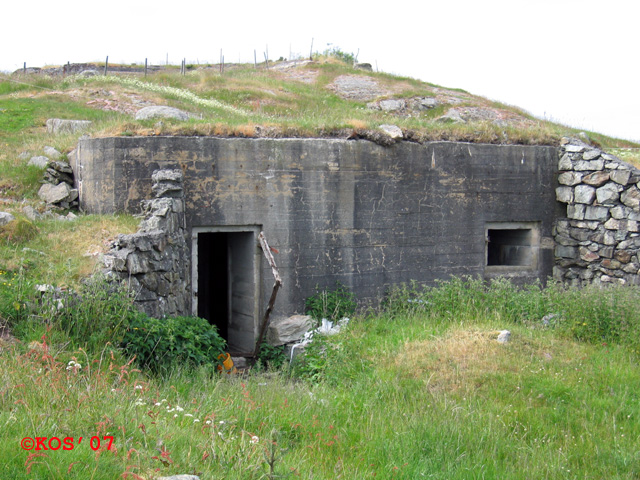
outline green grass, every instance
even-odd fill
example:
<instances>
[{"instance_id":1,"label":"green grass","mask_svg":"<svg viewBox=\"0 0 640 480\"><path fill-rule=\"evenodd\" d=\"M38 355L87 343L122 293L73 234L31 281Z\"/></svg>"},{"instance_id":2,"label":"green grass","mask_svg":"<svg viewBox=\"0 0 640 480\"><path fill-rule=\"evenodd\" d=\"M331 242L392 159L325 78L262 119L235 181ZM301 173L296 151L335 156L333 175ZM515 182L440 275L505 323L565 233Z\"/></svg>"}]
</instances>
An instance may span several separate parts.
<instances>
[{"instance_id":1,"label":"green grass","mask_svg":"<svg viewBox=\"0 0 640 480\"><path fill-rule=\"evenodd\" d=\"M640 370L637 353L623 342L577 341L571 322L565 318L545 327L534 312L563 297L566 307L578 308L581 303L608 304L611 297L606 291L564 293L543 289L522 291L506 284L483 289L471 280L455 279L436 288L395 291L385 309L353 319L347 329L325 341L327 360L320 375L311 381L294 378L286 370L223 378L208 370L178 371L160 379L138 372L109 345L94 354L65 350L64 345L33 343L0 352L0 440L4 443L0 473L1 478L134 479L189 473L205 478L250 479L311 478L560 479L635 479L640 473ZM27 437L75 437L74 450L22 451L19 441ZM612 309L610 318L640 316L625 307L638 302L638 289L613 288L622 310ZM113 450L93 451L88 442L93 437L114 436ZM495 341L498 328L512 331L512 342L502 345ZM430 304L406 300L425 299L427 294Z\"/></svg>"}]
</instances>

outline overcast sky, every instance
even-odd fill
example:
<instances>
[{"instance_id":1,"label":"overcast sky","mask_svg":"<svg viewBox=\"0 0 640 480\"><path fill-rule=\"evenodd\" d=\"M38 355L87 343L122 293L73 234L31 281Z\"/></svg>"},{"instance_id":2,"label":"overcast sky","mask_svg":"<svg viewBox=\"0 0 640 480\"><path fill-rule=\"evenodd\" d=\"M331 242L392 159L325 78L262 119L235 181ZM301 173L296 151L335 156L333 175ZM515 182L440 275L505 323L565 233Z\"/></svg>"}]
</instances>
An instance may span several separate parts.
<instances>
[{"instance_id":1,"label":"overcast sky","mask_svg":"<svg viewBox=\"0 0 640 480\"><path fill-rule=\"evenodd\" d=\"M221 48L227 62L252 62L255 48L260 61L268 45L270 59L309 54L313 38L313 51L322 51L330 45L358 54L359 61L372 63L378 70L413 77L447 87L453 87L523 108L540 117L618 137L640 141L640 0L425 0L404 2L333 0L309 3L285 0L204 1L112 0L105 2L33 0L29 2L12 0L4 5L0 33L0 71L12 71L23 66L40 66L79 62L103 61L107 55L115 63L164 63L168 54L169 62L177 64L185 57L188 63L218 62Z\"/></svg>"}]
</instances>

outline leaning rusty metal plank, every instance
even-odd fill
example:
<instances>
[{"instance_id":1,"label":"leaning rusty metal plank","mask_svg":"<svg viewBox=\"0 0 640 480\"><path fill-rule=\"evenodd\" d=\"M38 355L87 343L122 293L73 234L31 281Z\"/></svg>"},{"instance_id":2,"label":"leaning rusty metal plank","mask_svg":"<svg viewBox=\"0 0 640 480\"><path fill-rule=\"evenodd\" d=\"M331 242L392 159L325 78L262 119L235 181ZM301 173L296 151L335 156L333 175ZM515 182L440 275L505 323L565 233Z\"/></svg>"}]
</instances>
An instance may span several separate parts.
<instances>
[{"instance_id":1,"label":"leaning rusty metal plank","mask_svg":"<svg viewBox=\"0 0 640 480\"><path fill-rule=\"evenodd\" d=\"M282 281L279 274L278 270L269 245L263 232L260 232L259 237L259 241L264 254L272 270L275 281L269 302L264 314L259 334L254 351L254 359L258 356L262 342L269 324L269 320L270 314L273 309L277 294L279 289L282 285Z\"/></svg>"}]
</instances>

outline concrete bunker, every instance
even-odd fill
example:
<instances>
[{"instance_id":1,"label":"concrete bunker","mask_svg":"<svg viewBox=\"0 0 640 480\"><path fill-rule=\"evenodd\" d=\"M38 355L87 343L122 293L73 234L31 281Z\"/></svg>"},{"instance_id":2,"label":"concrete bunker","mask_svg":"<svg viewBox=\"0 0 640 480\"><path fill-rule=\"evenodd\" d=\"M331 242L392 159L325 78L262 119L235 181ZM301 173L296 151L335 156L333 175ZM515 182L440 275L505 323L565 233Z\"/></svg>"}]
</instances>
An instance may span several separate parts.
<instances>
[{"instance_id":1,"label":"concrete bunker","mask_svg":"<svg viewBox=\"0 0 640 480\"><path fill-rule=\"evenodd\" d=\"M181 266L188 281L184 283L180 314L198 314L218 326L236 352L253 351L272 291L274 277L256 238L262 230L273 249L282 284L272 316L303 313L305 299L319 288L333 288L338 281L352 290L363 305L375 305L393 285L414 281L424 284L464 275L490 278L504 273L522 284L551 276L554 263L553 223L565 213L556 199L558 152L555 147L437 142L422 144L402 142L386 147L366 141L314 139L237 139L202 137L118 137L80 140L74 165L82 210L92 213L139 212L141 203L152 196L152 172L164 169L180 170L183 174L184 206L184 234L188 263Z\"/></svg>"},{"instance_id":2,"label":"concrete bunker","mask_svg":"<svg viewBox=\"0 0 640 480\"><path fill-rule=\"evenodd\" d=\"M254 351L260 316L261 255L258 246L258 236L261 229L257 226L218 226L214 227L197 227L192 230L192 313L207 320L218 328L219 332L227 341L230 352L236 355L248 354Z\"/></svg>"}]
</instances>

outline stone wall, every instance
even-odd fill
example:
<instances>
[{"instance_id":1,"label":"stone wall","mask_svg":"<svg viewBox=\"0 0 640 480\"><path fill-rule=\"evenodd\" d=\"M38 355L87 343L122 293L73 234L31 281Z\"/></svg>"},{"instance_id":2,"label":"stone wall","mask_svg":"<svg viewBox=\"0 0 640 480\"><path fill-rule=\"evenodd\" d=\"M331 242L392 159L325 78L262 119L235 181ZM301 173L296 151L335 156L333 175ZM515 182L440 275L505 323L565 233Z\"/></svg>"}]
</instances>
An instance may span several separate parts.
<instances>
[{"instance_id":1,"label":"stone wall","mask_svg":"<svg viewBox=\"0 0 640 480\"><path fill-rule=\"evenodd\" d=\"M640 284L640 261L638 253L640 248L640 191L637 186L640 179L640 170L598 149L576 140L566 139L559 150L558 181L560 185L556 190L557 200L567 205L565 218L558 218L554 230L556 265L554 269L554 278L577 286L592 283Z\"/></svg>"},{"instance_id":2,"label":"stone wall","mask_svg":"<svg viewBox=\"0 0 640 480\"><path fill-rule=\"evenodd\" d=\"M190 258L186 240L184 201L182 182L183 178L181 170L157 170L152 175L153 186L152 190L156 198L142 202L142 206L145 217L136 233L118 236L111 249L104 257L107 275L114 275L125 280L136 293L136 302L145 313L155 317L190 315Z\"/></svg>"}]
</instances>

